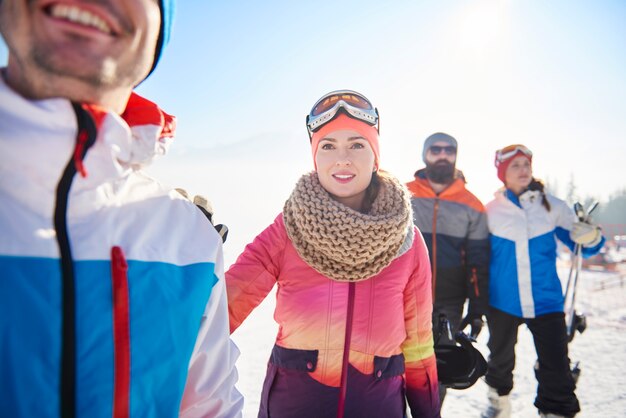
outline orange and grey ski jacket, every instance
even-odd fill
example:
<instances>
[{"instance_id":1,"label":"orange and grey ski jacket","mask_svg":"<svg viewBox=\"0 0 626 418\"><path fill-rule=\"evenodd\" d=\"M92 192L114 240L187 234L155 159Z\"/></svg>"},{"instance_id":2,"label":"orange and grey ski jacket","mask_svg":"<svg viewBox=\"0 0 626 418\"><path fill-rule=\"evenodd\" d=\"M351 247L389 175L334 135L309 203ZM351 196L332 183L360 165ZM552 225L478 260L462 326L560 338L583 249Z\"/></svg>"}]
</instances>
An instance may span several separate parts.
<instances>
[{"instance_id":1,"label":"orange and grey ski jacket","mask_svg":"<svg viewBox=\"0 0 626 418\"><path fill-rule=\"evenodd\" d=\"M465 188L465 181L458 169L456 179L439 194L435 193L426 177L425 169L415 172L415 180L406 184L412 196L414 223L422 233L428 247L433 271L433 282L435 306L450 304L463 304L466 299L470 300L470 313L477 315L486 314L488 304L489 233L484 205L474 195Z\"/></svg>"}]
</instances>

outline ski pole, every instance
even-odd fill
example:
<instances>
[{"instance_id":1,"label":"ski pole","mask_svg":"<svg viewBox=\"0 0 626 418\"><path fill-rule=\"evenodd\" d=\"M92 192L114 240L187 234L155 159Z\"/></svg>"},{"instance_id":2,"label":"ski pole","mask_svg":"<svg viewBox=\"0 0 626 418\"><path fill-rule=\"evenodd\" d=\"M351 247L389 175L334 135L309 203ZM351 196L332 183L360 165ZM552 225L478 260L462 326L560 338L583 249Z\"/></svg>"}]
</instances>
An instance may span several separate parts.
<instances>
[{"instance_id":1,"label":"ski pole","mask_svg":"<svg viewBox=\"0 0 626 418\"><path fill-rule=\"evenodd\" d=\"M581 244L575 244L570 270L570 272L567 283L565 297L565 303L570 303L566 307L566 324L567 334L570 338L573 326L575 311L575 297L579 271L581 267ZM584 207L578 202L574 202L573 209L575 214L579 222L583 222L585 219L585 214Z\"/></svg>"},{"instance_id":2,"label":"ski pole","mask_svg":"<svg viewBox=\"0 0 626 418\"><path fill-rule=\"evenodd\" d=\"M580 245L576 244L571 260L571 264L565 291L565 303L569 303L570 297L572 290L572 286L574 274L577 264L577 259L579 250L579 246ZM567 312L569 312L570 307L569 305L565 307Z\"/></svg>"},{"instance_id":3,"label":"ski pole","mask_svg":"<svg viewBox=\"0 0 626 418\"><path fill-rule=\"evenodd\" d=\"M568 310L567 327L567 335L570 337L575 330L573 328L575 313L575 307L577 288L577 284L579 275L582 265L581 245L577 244L575 250L574 263L576 263L574 276L572 286L572 293L570 305Z\"/></svg>"},{"instance_id":4,"label":"ski pole","mask_svg":"<svg viewBox=\"0 0 626 418\"><path fill-rule=\"evenodd\" d=\"M588 221L591 214L596 208L598 206L599 202L600 201L595 201L588 210L586 215L585 220Z\"/></svg>"},{"instance_id":5,"label":"ski pole","mask_svg":"<svg viewBox=\"0 0 626 418\"><path fill-rule=\"evenodd\" d=\"M571 325L573 323L574 305L572 298L574 292L575 284L574 284L577 280L579 265L578 261L580 252L580 245L576 243L571 260L571 264L567 282L564 296L566 307L565 305L566 321L566 327L569 337ZM579 221L582 221L584 217L584 210L582 206L579 202L574 202L573 209Z\"/></svg>"},{"instance_id":6,"label":"ski pole","mask_svg":"<svg viewBox=\"0 0 626 418\"><path fill-rule=\"evenodd\" d=\"M571 340L574 329L575 305L578 279L582 265L582 246L576 243L574 251L574 256L567 283L565 297L565 302L570 301L569 305L566 310L566 316L567 334L570 339ZM574 203L574 210L580 222L588 222L591 214L597 207L599 202L595 200L586 212L579 202ZM568 297L571 291L571 299ZM572 279L572 273L573 275L573 282Z\"/></svg>"}]
</instances>

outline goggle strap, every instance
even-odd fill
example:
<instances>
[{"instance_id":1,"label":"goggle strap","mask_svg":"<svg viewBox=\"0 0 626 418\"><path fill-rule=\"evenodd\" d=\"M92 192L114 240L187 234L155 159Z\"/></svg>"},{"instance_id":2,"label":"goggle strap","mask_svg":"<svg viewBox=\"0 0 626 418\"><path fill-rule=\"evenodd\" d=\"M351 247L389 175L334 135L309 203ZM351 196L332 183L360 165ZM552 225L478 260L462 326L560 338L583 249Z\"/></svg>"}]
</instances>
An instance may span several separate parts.
<instances>
[{"instance_id":1,"label":"goggle strap","mask_svg":"<svg viewBox=\"0 0 626 418\"><path fill-rule=\"evenodd\" d=\"M375 108L375 111L377 115L377 121L376 126L378 134L380 135L380 114L377 108Z\"/></svg>"},{"instance_id":2,"label":"goggle strap","mask_svg":"<svg viewBox=\"0 0 626 418\"><path fill-rule=\"evenodd\" d=\"M370 120L367 120L351 113L351 110L344 106L339 106L336 110L332 116L328 118L322 123L317 126L312 130L309 123L310 119L310 113L306 118L306 125L309 132L313 132L315 132L323 126L335 119L340 113L343 113L349 117L353 119L361 121L372 126L376 126L378 131L379 117L377 108L373 108L376 113L376 121L372 124ZM357 113L361 110L356 109ZM309 133L309 137L311 134Z\"/></svg>"},{"instance_id":3,"label":"goggle strap","mask_svg":"<svg viewBox=\"0 0 626 418\"><path fill-rule=\"evenodd\" d=\"M306 118L305 125L307 129L307 132L309 137L310 143L312 142L312 138L311 131L309 127L309 115L306 115Z\"/></svg>"}]
</instances>

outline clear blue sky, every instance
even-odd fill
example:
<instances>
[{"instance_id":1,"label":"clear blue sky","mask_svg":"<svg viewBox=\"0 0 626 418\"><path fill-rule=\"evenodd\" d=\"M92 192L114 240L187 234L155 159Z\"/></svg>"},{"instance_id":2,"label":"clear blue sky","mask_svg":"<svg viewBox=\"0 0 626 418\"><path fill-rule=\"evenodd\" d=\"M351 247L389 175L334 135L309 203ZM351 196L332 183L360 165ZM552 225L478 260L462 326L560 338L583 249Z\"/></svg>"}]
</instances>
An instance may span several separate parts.
<instances>
[{"instance_id":1,"label":"clear blue sky","mask_svg":"<svg viewBox=\"0 0 626 418\"><path fill-rule=\"evenodd\" d=\"M156 72L138 90L179 118L178 137L170 156L161 162L163 171L176 162L188 166L187 174L197 181L205 153L213 162L220 153L233 164L257 158L268 163L293 159L295 175L311 169L304 118L312 103L328 91L346 87L366 94L380 110L382 166L404 180L410 180L415 169L420 168L422 139L435 131L444 131L459 139L459 166L469 180L468 187L486 202L499 185L493 165L493 150L511 143L525 143L535 152L535 174L555 184L562 197L572 173L580 194L604 199L611 193L626 186L624 166L626 156L626 2L605 0L419 1L221 1L179 0L172 40ZM0 44L0 63L6 61L6 46Z\"/></svg>"}]
</instances>

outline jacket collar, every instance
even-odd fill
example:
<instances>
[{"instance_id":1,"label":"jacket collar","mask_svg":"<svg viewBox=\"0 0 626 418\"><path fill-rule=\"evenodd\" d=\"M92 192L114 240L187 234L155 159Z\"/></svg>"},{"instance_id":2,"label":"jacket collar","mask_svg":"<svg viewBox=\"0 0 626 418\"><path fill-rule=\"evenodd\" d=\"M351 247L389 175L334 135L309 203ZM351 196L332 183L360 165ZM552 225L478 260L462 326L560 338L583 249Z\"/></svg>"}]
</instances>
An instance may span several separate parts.
<instances>
[{"instance_id":1,"label":"jacket collar","mask_svg":"<svg viewBox=\"0 0 626 418\"><path fill-rule=\"evenodd\" d=\"M70 101L59 98L40 100L27 100L7 86L4 80L0 75L0 147L3 151L0 161L0 189L12 196L37 212L50 213L54 192L63 170L73 156L78 130L76 115ZM164 112L153 103L134 94L130 98L125 112L121 115L91 106L82 105L92 116L98 131L95 144L90 148L83 162L87 177L77 176L72 186L72 194L90 207L107 204L106 196L112 193L113 182L150 163L156 156L165 154L173 138L175 119ZM99 187L111 183L103 188Z\"/></svg>"},{"instance_id":2,"label":"jacket collar","mask_svg":"<svg viewBox=\"0 0 626 418\"><path fill-rule=\"evenodd\" d=\"M81 105L90 113L96 124L98 132L97 142L106 145L120 164L135 168L146 166L158 155L164 155L173 139L176 125L176 119L162 110L154 103L132 92L124 112L121 116L93 105ZM0 75L0 118L7 124L18 126L20 131L26 132L31 131L31 135L40 135L71 134L73 140L77 129L75 117L71 104L68 100L60 98L37 100L28 100L12 90Z\"/></svg>"},{"instance_id":3,"label":"jacket collar","mask_svg":"<svg viewBox=\"0 0 626 418\"><path fill-rule=\"evenodd\" d=\"M496 198L500 200L507 201L512 203L516 206L523 209L533 205L541 202L541 192L534 190L527 190L523 192L518 196L508 188L501 188L496 194Z\"/></svg>"},{"instance_id":4,"label":"jacket collar","mask_svg":"<svg viewBox=\"0 0 626 418\"><path fill-rule=\"evenodd\" d=\"M415 179L411 182L407 184L407 186L413 195L417 195L429 197L443 197L455 194L464 190L466 181L461 170L456 169L454 179L439 195L435 193L427 177L425 168L415 171Z\"/></svg>"}]
</instances>

